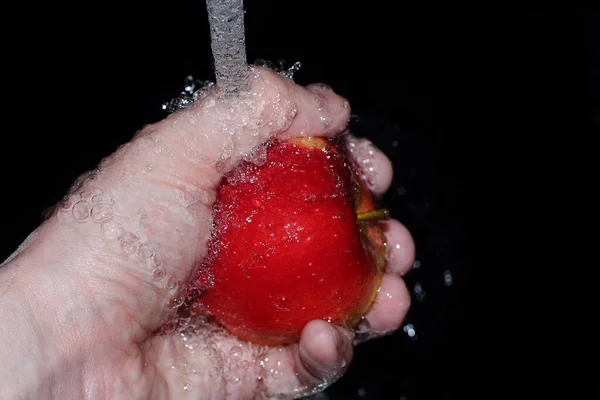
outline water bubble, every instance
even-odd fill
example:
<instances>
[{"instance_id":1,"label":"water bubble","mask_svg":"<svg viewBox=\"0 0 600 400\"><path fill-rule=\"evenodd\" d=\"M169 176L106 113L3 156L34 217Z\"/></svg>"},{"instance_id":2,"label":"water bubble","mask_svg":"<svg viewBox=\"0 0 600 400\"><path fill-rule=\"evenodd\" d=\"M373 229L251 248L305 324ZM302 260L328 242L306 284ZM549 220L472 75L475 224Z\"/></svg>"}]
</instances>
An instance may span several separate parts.
<instances>
[{"instance_id":1,"label":"water bubble","mask_svg":"<svg viewBox=\"0 0 600 400\"><path fill-rule=\"evenodd\" d=\"M241 368L245 370L249 369L250 365L250 363L246 360L245 360L240 363Z\"/></svg>"},{"instance_id":2,"label":"water bubble","mask_svg":"<svg viewBox=\"0 0 600 400\"><path fill-rule=\"evenodd\" d=\"M90 213L90 208L86 201L79 201L73 206L72 210L72 214L75 219L79 221L84 221L89 217Z\"/></svg>"},{"instance_id":3,"label":"water bubble","mask_svg":"<svg viewBox=\"0 0 600 400\"><path fill-rule=\"evenodd\" d=\"M159 267L162 263L159 257L155 252L151 258L150 263L151 261L152 266L157 267Z\"/></svg>"},{"instance_id":4,"label":"water bubble","mask_svg":"<svg viewBox=\"0 0 600 400\"><path fill-rule=\"evenodd\" d=\"M177 287L178 282L173 275L169 275L165 283L165 287L170 291L174 291Z\"/></svg>"},{"instance_id":5,"label":"water bubble","mask_svg":"<svg viewBox=\"0 0 600 400\"><path fill-rule=\"evenodd\" d=\"M186 289L181 281L176 281L174 285L172 285L169 289L171 293L171 298L169 303L173 308L177 308L181 306L184 302L186 297Z\"/></svg>"},{"instance_id":6,"label":"water bubble","mask_svg":"<svg viewBox=\"0 0 600 400\"><path fill-rule=\"evenodd\" d=\"M75 203L73 197L67 196L65 197L64 197L60 204L60 210L63 211L67 211L71 209Z\"/></svg>"},{"instance_id":7,"label":"water bubble","mask_svg":"<svg viewBox=\"0 0 600 400\"><path fill-rule=\"evenodd\" d=\"M119 223L113 219L108 219L101 224L101 229L105 237L106 238L112 240L117 240L121 238L125 235L125 231Z\"/></svg>"},{"instance_id":8,"label":"water bubble","mask_svg":"<svg viewBox=\"0 0 600 400\"><path fill-rule=\"evenodd\" d=\"M421 267L421 261L417 260L415 260L413 264L412 269L417 269Z\"/></svg>"},{"instance_id":9,"label":"water bubble","mask_svg":"<svg viewBox=\"0 0 600 400\"><path fill-rule=\"evenodd\" d=\"M405 187L401 186L402 187L398 187L396 191L399 196L403 196L405 195L407 191Z\"/></svg>"},{"instance_id":10,"label":"water bubble","mask_svg":"<svg viewBox=\"0 0 600 400\"><path fill-rule=\"evenodd\" d=\"M113 208L110 204L104 203L99 203L94 205L91 211L92 218L97 221L102 221L106 219L111 217L114 213Z\"/></svg>"},{"instance_id":11,"label":"water bubble","mask_svg":"<svg viewBox=\"0 0 600 400\"><path fill-rule=\"evenodd\" d=\"M81 198L86 200L91 198L98 192L94 190L86 190L82 192L80 196L81 196Z\"/></svg>"},{"instance_id":12,"label":"water bubble","mask_svg":"<svg viewBox=\"0 0 600 400\"><path fill-rule=\"evenodd\" d=\"M142 259L148 259L154 255L154 251L152 247L148 244L142 244L138 249L138 256Z\"/></svg>"},{"instance_id":13,"label":"water bubble","mask_svg":"<svg viewBox=\"0 0 600 400\"><path fill-rule=\"evenodd\" d=\"M443 274L444 274L444 284L447 286L451 286L453 283L453 278L451 273L449 270L445 270Z\"/></svg>"},{"instance_id":14,"label":"water bubble","mask_svg":"<svg viewBox=\"0 0 600 400\"><path fill-rule=\"evenodd\" d=\"M127 233L120 241L121 248L124 254L129 255L131 255L135 253L139 245L139 237L132 233Z\"/></svg>"},{"instance_id":15,"label":"water bubble","mask_svg":"<svg viewBox=\"0 0 600 400\"><path fill-rule=\"evenodd\" d=\"M101 194L97 194L91 197L93 198L91 199L93 203L99 203L104 201L104 196Z\"/></svg>"},{"instance_id":16,"label":"water bubble","mask_svg":"<svg viewBox=\"0 0 600 400\"><path fill-rule=\"evenodd\" d=\"M337 302L341 302L344 296L344 292L342 291L335 291L334 294L334 300Z\"/></svg>"},{"instance_id":17,"label":"water bubble","mask_svg":"<svg viewBox=\"0 0 600 400\"><path fill-rule=\"evenodd\" d=\"M426 293L421 283L417 282L414 287L413 291L418 301L424 301L425 297L426 297Z\"/></svg>"},{"instance_id":18,"label":"water bubble","mask_svg":"<svg viewBox=\"0 0 600 400\"><path fill-rule=\"evenodd\" d=\"M364 388L359 388L357 392L357 393L359 397L363 397L366 396L366 392Z\"/></svg>"},{"instance_id":19,"label":"water bubble","mask_svg":"<svg viewBox=\"0 0 600 400\"><path fill-rule=\"evenodd\" d=\"M163 267L156 267L152 272L152 279L156 280L154 281L159 281L163 279L165 277L166 273Z\"/></svg>"},{"instance_id":20,"label":"water bubble","mask_svg":"<svg viewBox=\"0 0 600 400\"><path fill-rule=\"evenodd\" d=\"M236 345L232 347L230 351L230 355L233 357L238 358L242 357L243 353L243 349L241 345Z\"/></svg>"}]
</instances>

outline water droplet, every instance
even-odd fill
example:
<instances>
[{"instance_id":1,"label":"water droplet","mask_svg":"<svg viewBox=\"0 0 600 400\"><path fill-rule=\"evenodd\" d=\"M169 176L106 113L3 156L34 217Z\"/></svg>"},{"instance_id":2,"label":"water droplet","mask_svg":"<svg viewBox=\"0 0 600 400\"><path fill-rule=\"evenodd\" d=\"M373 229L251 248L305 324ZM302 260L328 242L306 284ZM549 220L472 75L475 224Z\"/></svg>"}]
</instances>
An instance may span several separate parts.
<instances>
[{"instance_id":1,"label":"water droplet","mask_svg":"<svg viewBox=\"0 0 600 400\"><path fill-rule=\"evenodd\" d=\"M169 302L169 304L172 306L170 307L176 308L180 307L184 302L185 301L185 297L183 294L179 294L174 297L171 298Z\"/></svg>"},{"instance_id":2,"label":"water droplet","mask_svg":"<svg viewBox=\"0 0 600 400\"><path fill-rule=\"evenodd\" d=\"M139 245L139 237L132 233L126 233L120 241L121 248L125 255L131 255L135 253Z\"/></svg>"},{"instance_id":3,"label":"water droplet","mask_svg":"<svg viewBox=\"0 0 600 400\"><path fill-rule=\"evenodd\" d=\"M289 68L285 69L284 66L284 61L280 61L279 71L278 72L279 74L288 78L293 79L295 74L299 71L302 66L302 62L296 62Z\"/></svg>"},{"instance_id":4,"label":"water droplet","mask_svg":"<svg viewBox=\"0 0 600 400\"><path fill-rule=\"evenodd\" d=\"M280 372L276 369L270 369L269 373L270 375L273 379L277 379L281 376L281 372Z\"/></svg>"},{"instance_id":5,"label":"water droplet","mask_svg":"<svg viewBox=\"0 0 600 400\"><path fill-rule=\"evenodd\" d=\"M198 342L196 341L190 341L185 344L185 346L189 351L194 352L198 347Z\"/></svg>"},{"instance_id":6,"label":"water droplet","mask_svg":"<svg viewBox=\"0 0 600 400\"><path fill-rule=\"evenodd\" d=\"M403 330L408 336L412 338L416 338L416 332L414 328L413 324L407 323L409 324L404 325Z\"/></svg>"},{"instance_id":7,"label":"water droplet","mask_svg":"<svg viewBox=\"0 0 600 400\"><path fill-rule=\"evenodd\" d=\"M413 291L418 301L424 301L425 297L426 297L426 293L421 283L417 282L414 287Z\"/></svg>"},{"instance_id":8,"label":"water droplet","mask_svg":"<svg viewBox=\"0 0 600 400\"><path fill-rule=\"evenodd\" d=\"M143 243L138 249L138 256L142 259L148 259L154 255L154 251L152 247L150 245Z\"/></svg>"},{"instance_id":9,"label":"water droplet","mask_svg":"<svg viewBox=\"0 0 600 400\"><path fill-rule=\"evenodd\" d=\"M106 238L112 240L116 240L120 239L125 235L125 231L119 223L113 219L108 219L101 224L101 228L103 233Z\"/></svg>"},{"instance_id":10,"label":"water droplet","mask_svg":"<svg viewBox=\"0 0 600 400\"><path fill-rule=\"evenodd\" d=\"M79 201L73 206L72 210L72 214L75 219L79 221L84 221L89 217L90 213L90 208L86 201Z\"/></svg>"},{"instance_id":11,"label":"water droplet","mask_svg":"<svg viewBox=\"0 0 600 400\"><path fill-rule=\"evenodd\" d=\"M282 311L289 311L289 299L285 297L283 297L278 300L277 300L275 304L278 309Z\"/></svg>"},{"instance_id":12,"label":"water droplet","mask_svg":"<svg viewBox=\"0 0 600 400\"><path fill-rule=\"evenodd\" d=\"M106 203L99 203L94 205L91 211L92 218L97 221L101 221L111 217L114 213L113 209L111 205Z\"/></svg>"},{"instance_id":13,"label":"water droplet","mask_svg":"<svg viewBox=\"0 0 600 400\"><path fill-rule=\"evenodd\" d=\"M171 297L170 302L171 305L176 308L180 306L184 302L186 293L186 289L181 281L177 281L173 278L174 283L170 283L169 289Z\"/></svg>"},{"instance_id":14,"label":"water droplet","mask_svg":"<svg viewBox=\"0 0 600 400\"><path fill-rule=\"evenodd\" d=\"M447 286L451 286L453 283L453 278L451 273L449 270L445 270L444 273L444 284Z\"/></svg>"}]
</instances>

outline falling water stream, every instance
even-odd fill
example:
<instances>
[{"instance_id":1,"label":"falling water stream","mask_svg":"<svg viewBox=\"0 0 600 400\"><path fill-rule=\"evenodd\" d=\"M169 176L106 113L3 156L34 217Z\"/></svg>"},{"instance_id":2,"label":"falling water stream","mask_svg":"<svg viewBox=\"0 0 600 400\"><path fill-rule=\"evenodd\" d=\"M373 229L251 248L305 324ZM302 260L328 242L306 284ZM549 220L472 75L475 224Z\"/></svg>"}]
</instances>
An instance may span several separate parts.
<instances>
[{"instance_id":1,"label":"falling water stream","mask_svg":"<svg viewBox=\"0 0 600 400\"><path fill-rule=\"evenodd\" d=\"M244 13L243 0L207 0L207 8L210 27L211 47L213 53L217 87L227 94L234 94L248 87L248 68L246 56L244 24Z\"/></svg>"}]
</instances>

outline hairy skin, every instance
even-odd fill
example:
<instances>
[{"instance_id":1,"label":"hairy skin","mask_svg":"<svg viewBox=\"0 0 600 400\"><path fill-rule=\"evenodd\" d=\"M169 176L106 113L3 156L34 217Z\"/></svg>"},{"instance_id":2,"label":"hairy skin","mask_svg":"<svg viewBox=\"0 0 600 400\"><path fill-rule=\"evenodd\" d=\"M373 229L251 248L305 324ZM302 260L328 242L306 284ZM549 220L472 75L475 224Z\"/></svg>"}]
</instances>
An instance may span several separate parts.
<instances>
[{"instance_id":1,"label":"hairy skin","mask_svg":"<svg viewBox=\"0 0 600 400\"><path fill-rule=\"evenodd\" d=\"M322 390L341 376L350 365L354 344L395 331L402 322L411 300L400 276L408 271L414 257L414 244L408 231L397 221L386 221L390 263L375 304L356 333L316 320L305 326L300 343L281 347L261 346L244 342L203 321L178 318L179 326L169 329L197 261L204 256L211 225L212 204L220 177L256 147L274 135L281 137L304 135L332 136L344 132L350 112L348 102L322 85L300 86L268 69L251 67L251 91L237 98L221 99L215 90L189 108L143 128L133 139L104 160L92 173L84 174L44 222L0 268L0 338L3 367L0 373L0 398L181 399L251 399L268 397L293 398ZM378 174L368 176L373 191L377 196L389 188L392 170L388 159L368 142L354 139L358 162L368 162Z\"/></svg>"}]
</instances>

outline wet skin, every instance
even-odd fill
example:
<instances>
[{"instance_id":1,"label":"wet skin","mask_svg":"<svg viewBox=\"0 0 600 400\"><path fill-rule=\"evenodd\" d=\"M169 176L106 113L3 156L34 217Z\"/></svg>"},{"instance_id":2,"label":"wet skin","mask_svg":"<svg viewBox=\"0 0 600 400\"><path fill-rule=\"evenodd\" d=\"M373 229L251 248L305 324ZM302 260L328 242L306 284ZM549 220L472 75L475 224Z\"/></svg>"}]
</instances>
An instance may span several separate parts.
<instances>
[{"instance_id":1,"label":"wet skin","mask_svg":"<svg viewBox=\"0 0 600 400\"><path fill-rule=\"evenodd\" d=\"M83 176L70 190L67 198L0 269L0 333L2 368L0 375L0 397L126 399L137 398L250 399L276 395L291 398L322 390L344 374L350 365L354 344L394 332L403 321L411 299L401 276L410 270L415 255L412 236L398 220L384 221L388 244L389 265L374 304L356 333L318 320L310 322L303 331L300 343L277 348L246 343L209 324L194 323L194 329L159 332L173 317L197 261L203 258L211 227L212 204L219 179L256 146L271 138L304 135L334 136L345 131L350 112L348 102L323 85L300 86L270 70L256 67L251 70L251 91L240 97L222 100L214 91L192 106L144 128L133 139L104 160L94 172ZM392 179L392 163L365 139L355 139L353 152L375 196L387 191Z\"/></svg>"}]
</instances>

